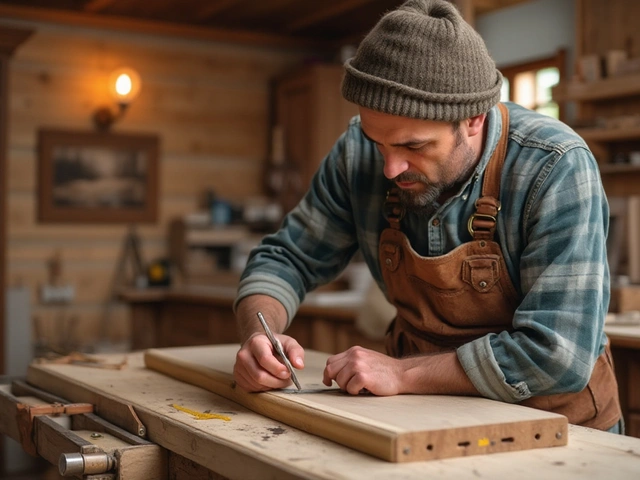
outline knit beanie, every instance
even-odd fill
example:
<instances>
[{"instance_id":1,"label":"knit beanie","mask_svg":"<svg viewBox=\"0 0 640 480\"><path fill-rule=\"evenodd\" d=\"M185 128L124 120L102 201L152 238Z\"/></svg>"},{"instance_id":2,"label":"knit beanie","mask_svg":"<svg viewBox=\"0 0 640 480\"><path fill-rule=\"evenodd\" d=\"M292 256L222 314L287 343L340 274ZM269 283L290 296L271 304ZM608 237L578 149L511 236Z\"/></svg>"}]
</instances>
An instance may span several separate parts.
<instances>
[{"instance_id":1,"label":"knit beanie","mask_svg":"<svg viewBox=\"0 0 640 480\"><path fill-rule=\"evenodd\" d=\"M397 9L386 14L362 41L354 57L345 62L345 74L342 84L342 93L345 99L363 107L389 114L421 119L455 122L489 111L500 99L502 77L479 34L463 19L455 6L446 0L408 0Z\"/></svg>"}]
</instances>

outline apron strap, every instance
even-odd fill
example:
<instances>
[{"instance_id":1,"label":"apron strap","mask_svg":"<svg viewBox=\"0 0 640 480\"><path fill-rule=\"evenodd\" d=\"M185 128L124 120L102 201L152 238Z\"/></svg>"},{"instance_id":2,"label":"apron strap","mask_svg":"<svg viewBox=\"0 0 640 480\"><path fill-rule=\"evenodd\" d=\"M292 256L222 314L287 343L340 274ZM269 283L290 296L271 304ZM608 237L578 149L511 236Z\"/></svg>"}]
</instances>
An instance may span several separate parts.
<instances>
[{"instance_id":1,"label":"apron strap","mask_svg":"<svg viewBox=\"0 0 640 480\"><path fill-rule=\"evenodd\" d=\"M405 214L405 209L399 200L397 188L394 187L387 191L385 202L383 208L383 214L385 218L389 223L391 228L398 230L400 229L400 222Z\"/></svg>"},{"instance_id":2,"label":"apron strap","mask_svg":"<svg viewBox=\"0 0 640 480\"><path fill-rule=\"evenodd\" d=\"M487 165L484 176L481 197L477 199L475 204L476 212L469 217L468 224L468 231L475 240L492 240L493 238L497 221L497 216L501 206L499 199L500 195L501 174L506 154L509 131L509 113L507 108L503 103L499 103L498 106L501 114L502 124L502 131L495 150Z\"/></svg>"}]
</instances>

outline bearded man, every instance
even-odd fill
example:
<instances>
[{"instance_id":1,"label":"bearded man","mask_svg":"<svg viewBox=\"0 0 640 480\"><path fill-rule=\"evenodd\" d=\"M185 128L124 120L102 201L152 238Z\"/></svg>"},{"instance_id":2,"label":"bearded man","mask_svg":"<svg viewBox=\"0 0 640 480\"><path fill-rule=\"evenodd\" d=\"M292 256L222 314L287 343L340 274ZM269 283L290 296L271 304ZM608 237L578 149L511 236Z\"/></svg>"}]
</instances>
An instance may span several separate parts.
<instances>
[{"instance_id":1,"label":"bearded man","mask_svg":"<svg viewBox=\"0 0 640 480\"><path fill-rule=\"evenodd\" d=\"M304 350L294 338L284 334L307 292L337 277L359 249L379 287L398 312L386 336L387 355L355 346L328 359L323 380L355 395L365 389L375 395L418 394L475 395L565 414L571 423L616 432L622 431L618 393L604 325L610 293L606 248L609 212L596 161L583 140L565 124L521 107L499 102L502 79L482 40L451 3L441 0L410 0L384 16L361 43L354 57L346 62L342 96L359 106L359 112L324 160L303 200L286 216L279 231L266 237L252 252L240 283L235 308L242 343L233 372L238 386L252 392L287 387L291 374L277 357L256 315L260 310L295 368L304 368Z\"/></svg>"}]
</instances>

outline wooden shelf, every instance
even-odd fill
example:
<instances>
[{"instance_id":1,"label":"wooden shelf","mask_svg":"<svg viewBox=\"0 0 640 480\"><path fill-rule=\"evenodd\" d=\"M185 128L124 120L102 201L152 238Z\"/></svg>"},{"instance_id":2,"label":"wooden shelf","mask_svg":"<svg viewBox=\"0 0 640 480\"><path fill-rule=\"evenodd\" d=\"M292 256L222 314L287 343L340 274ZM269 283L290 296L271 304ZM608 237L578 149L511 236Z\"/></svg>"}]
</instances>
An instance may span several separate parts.
<instances>
[{"instance_id":1,"label":"wooden shelf","mask_svg":"<svg viewBox=\"0 0 640 480\"><path fill-rule=\"evenodd\" d=\"M613 77L590 83L582 82L569 83L558 86L553 89L553 99L558 102L567 101L594 101L626 97L636 95L640 95L640 74L630 74Z\"/></svg>"},{"instance_id":2,"label":"wooden shelf","mask_svg":"<svg viewBox=\"0 0 640 480\"><path fill-rule=\"evenodd\" d=\"M604 128L590 128L576 129L576 131L586 142L610 142L640 139L640 126L635 127L610 129Z\"/></svg>"},{"instance_id":3,"label":"wooden shelf","mask_svg":"<svg viewBox=\"0 0 640 480\"><path fill-rule=\"evenodd\" d=\"M207 247L224 246L229 246L252 237L249 230L246 226L227 226L220 228L199 228L187 229L185 232L185 240L188 246L203 246Z\"/></svg>"}]
</instances>

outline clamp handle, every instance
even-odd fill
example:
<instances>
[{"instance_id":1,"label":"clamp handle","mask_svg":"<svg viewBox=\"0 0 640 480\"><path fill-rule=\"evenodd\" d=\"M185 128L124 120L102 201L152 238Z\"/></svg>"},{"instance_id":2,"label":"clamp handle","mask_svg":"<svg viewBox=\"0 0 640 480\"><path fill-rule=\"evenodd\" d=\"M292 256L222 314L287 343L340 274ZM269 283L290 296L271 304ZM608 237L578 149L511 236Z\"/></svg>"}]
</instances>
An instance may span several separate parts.
<instances>
[{"instance_id":1,"label":"clamp handle","mask_svg":"<svg viewBox=\"0 0 640 480\"><path fill-rule=\"evenodd\" d=\"M104 453L90 453L84 454L78 453L60 454L58 465L60 476L76 476L105 473L115 468L117 464L115 457Z\"/></svg>"}]
</instances>

